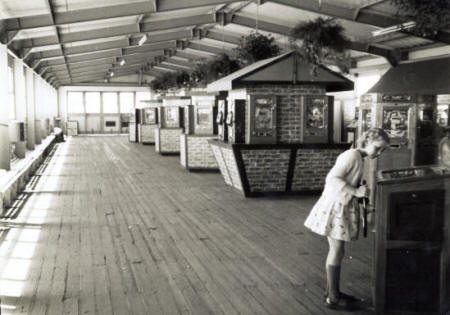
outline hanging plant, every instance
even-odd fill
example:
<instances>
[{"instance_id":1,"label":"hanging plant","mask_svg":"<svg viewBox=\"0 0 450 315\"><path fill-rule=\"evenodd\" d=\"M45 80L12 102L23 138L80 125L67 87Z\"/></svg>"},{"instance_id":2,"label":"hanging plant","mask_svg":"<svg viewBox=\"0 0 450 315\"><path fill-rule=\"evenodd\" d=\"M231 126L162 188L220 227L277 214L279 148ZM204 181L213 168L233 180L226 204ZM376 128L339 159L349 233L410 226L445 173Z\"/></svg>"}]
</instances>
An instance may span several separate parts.
<instances>
[{"instance_id":1,"label":"hanging plant","mask_svg":"<svg viewBox=\"0 0 450 315\"><path fill-rule=\"evenodd\" d=\"M231 59L228 55L224 54L220 54L219 56L213 59L207 59L209 60L202 59L198 61L195 69L191 74L191 81L195 82L199 85L205 85L208 83L212 82L240 69L240 65L238 61L234 59Z\"/></svg>"},{"instance_id":2,"label":"hanging plant","mask_svg":"<svg viewBox=\"0 0 450 315\"><path fill-rule=\"evenodd\" d=\"M241 37L238 47L234 49L236 52L237 58L242 61L243 64L246 65L253 63L260 60L265 59L279 55L281 51L279 47L275 42L275 40L270 34L267 36L254 31L249 34L249 35Z\"/></svg>"},{"instance_id":3,"label":"hanging plant","mask_svg":"<svg viewBox=\"0 0 450 315\"><path fill-rule=\"evenodd\" d=\"M405 19L416 23L415 27L411 30L412 33L420 36L431 37L436 37L437 31L450 28L450 1L446 0L390 0L391 4L395 6L398 10L397 15L401 17L402 20Z\"/></svg>"},{"instance_id":4,"label":"hanging plant","mask_svg":"<svg viewBox=\"0 0 450 315\"><path fill-rule=\"evenodd\" d=\"M305 22L298 23L292 30L290 36L290 41L292 46L304 60L313 65L312 72L316 76L318 66L326 63L330 63L339 67L344 73L348 73L350 62L350 56L347 50L351 41L344 35L345 29L332 18L323 18L319 17L314 20Z\"/></svg>"}]
</instances>

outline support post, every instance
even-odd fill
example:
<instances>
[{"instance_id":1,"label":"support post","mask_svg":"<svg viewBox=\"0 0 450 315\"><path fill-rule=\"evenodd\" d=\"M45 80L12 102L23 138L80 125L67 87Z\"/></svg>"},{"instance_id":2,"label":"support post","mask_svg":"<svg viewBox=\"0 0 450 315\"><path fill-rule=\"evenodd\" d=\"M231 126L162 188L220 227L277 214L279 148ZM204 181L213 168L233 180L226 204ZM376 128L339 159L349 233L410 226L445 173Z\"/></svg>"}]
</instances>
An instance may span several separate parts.
<instances>
[{"instance_id":1,"label":"support post","mask_svg":"<svg viewBox=\"0 0 450 315\"><path fill-rule=\"evenodd\" d=\"M35 150L35 119L36 119L35 115L35 111L34 78L34 74L32 68L25 68L26 81L26 99L27 115L26 120L27 126L26 131L27 129L27 138L26 145L29 150Z\"/></svg>"},{"instance_id":2,"label":"support post","mask_svg":"<svg viewBox=\"0 0 450 315\"><path fill-rule=\"evenodd\" d=\"M14 58L14 82L15 86L14 90L15 96L16 120L20 122L25 123L27 114L26 101L25 76L24 78L24 65L22 60ZM18 141L15 145L15 149L14 154L19 158L25 158L26 148L26 143L24 138L23 141Z\"/></svg>"},{"instance_id":3,"label":"support post","mask_svg":"<svg viewBox=\"0 0 450 315\"><path fill-rule=\"evenodd\" d=\"M2 100L2 104L0 107L0 169L10 170L10 152L9 129L9 111L8 80L8 61L7 46L3 44L0 44L0 80L3 81L0 85L0 99Z\"/></svg>"}]
</instances>

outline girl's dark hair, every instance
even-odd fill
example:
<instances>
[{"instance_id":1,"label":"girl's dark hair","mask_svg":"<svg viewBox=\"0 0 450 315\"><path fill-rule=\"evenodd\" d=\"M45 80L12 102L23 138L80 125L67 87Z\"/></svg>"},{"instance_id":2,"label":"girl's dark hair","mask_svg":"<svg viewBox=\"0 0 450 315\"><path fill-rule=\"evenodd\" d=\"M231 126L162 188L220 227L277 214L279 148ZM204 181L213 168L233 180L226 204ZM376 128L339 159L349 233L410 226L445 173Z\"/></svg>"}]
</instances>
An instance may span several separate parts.
<instances>
[{"instance_id":1,"label":"girl's dark hair","mask_svg":"<svg viewBox=\"0 0 450 315\"><path fill-rule=\"evenodd\" d=\"M372 128L364 132L358 140L360 146L362 147L366 145L368 141L376 141L380 140L384 141L389 144L390 143L390 139L388 134L381 128Z\"/></svg>"}]
</instances>

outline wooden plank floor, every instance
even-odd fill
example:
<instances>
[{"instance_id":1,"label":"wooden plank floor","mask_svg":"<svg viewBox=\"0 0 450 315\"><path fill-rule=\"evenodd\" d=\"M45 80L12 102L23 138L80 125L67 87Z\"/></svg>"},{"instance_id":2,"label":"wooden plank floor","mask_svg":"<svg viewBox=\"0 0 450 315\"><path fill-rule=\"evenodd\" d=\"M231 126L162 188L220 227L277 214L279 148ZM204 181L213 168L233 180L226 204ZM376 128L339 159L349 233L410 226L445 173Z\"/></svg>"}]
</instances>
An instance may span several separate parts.
<instances>
[{"instance_id":1,"label":"wooden plank floor","mask_svg":"<svg viewBox=\"0 0 450 315\"><path fill-rule=\"evenodd\" d=\"M51 158L42 166L13 207L3 214L0 224L0 282L2 314L192 314L231 314L340 314L323 308L324 264L327 247L325 239L312 234L303 227L303 222L318 196L246 199L224 183L220 173L189 173L181 168L178 157L157 155L153 147L130 143L125 136L74 137L56 147ZM371 240L365 239L350 245L347 249L343 270L342 289L366 299L366 305L370 305ZM358 310L356 314L373 314L371 310Z\"/></svg>"}]
</instances>

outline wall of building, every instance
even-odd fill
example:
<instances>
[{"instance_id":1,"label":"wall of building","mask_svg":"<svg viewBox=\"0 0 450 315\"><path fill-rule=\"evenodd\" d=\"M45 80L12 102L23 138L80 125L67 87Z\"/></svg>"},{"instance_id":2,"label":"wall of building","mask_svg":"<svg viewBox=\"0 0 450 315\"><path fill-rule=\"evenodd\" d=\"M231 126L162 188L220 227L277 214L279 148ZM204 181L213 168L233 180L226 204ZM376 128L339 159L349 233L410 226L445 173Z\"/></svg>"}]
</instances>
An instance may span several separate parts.
<instances>
[{"instance_id":1,"label":"wall of building","mask_svg":"<svg viewBox=\"0 0 450 315\"><path fill-rule=\"evenodd\" d=\"M122 130L121 123L121 114L125 113L100 113L96 114L86 113L69 113L68 108L68 92L145 92L149 92L149 99L151 95L149 87L141 87L123 86L117 85L119 86L64 86L59 88L57 92L59 103L57 112L62 121L62 126L65 127L68 119L78 121L79 131L81 133L115 133L126 132L126 130ZM104 124L106 118L120 122L114 127L106 127ZM96 128L100 125L100 129Z\"/></svg>"}]
</instances>

